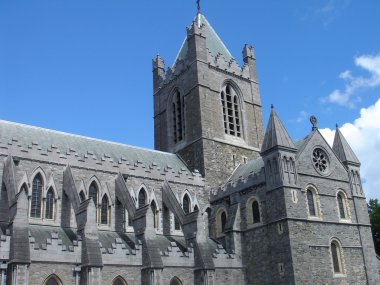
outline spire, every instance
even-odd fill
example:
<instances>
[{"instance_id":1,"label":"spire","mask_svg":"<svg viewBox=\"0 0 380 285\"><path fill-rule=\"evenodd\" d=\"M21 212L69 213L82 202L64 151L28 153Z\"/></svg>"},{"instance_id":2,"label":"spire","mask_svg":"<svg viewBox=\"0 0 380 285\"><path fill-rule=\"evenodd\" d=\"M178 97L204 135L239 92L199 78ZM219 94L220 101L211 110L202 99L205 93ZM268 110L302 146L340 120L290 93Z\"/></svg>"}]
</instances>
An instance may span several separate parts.
<instances>
[{"instance_id":1,"label":"spire","mask_svg":"<svg viewBox=\"0 0 380 285\"><path fill-rule=\"evenodd\" d=\"M197 27L201 30L202 34L206 39L206 46L208 50L213 57L220 56L224 58L228 63L233 57L220 38L205 17L199 10L195 18L193 23L196 23ZM185 60L188 50L188 42L186 37L174 61L174 65L180 60Z\"/></svg>"},{"instance_id":2,"label":"spire","mask_svg":"<svg viewBox=\"0 0 380 285\"><path fill-rule=\"evenodd\" d=\"M200 13L201 11L200 0L197 0L197 13Z\"/></svg>"},{"instance_id":3,"label":"spire","mask_svg":"<svg viewBox=\"0 0 380 285\"><path fill-rule=\"evenodd\" d=\"M293 142L276 113L272 104L271 107L271 112L264 139L261 151L262 153L266 152L271 149L276 147L290 149L296 149Z\"/></svg>"},{"instance_id":4,"label":"spire","mask_svg":"<svg viewBox=\"0 0 380 285\"><path fill-rule=\"evenodd\" d=\"M333 150L334 152L340 160L341 162L346 163L351 163L360 165L360 163L358 159L350 146L339 129L338 125L336 125L336 131L333 144Z\"/></svg>"}]
</instances>

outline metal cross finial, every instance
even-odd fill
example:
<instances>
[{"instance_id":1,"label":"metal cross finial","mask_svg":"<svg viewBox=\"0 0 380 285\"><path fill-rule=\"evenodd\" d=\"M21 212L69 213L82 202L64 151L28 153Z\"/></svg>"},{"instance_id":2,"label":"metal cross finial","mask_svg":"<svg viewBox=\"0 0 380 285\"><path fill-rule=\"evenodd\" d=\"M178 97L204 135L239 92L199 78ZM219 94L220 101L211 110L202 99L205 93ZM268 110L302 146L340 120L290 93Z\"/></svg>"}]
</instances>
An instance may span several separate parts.
<instances>
[{"instance_id":1,"label":"metal cross finial","mask_svg":"<svg viewBox=\"0 0 380 285\"><path fill-rule=\"evenodd\" d=\"M199 13L201 9L200 6L200 0L197 0L197 10Z\"/></svg>"}]
</instances>

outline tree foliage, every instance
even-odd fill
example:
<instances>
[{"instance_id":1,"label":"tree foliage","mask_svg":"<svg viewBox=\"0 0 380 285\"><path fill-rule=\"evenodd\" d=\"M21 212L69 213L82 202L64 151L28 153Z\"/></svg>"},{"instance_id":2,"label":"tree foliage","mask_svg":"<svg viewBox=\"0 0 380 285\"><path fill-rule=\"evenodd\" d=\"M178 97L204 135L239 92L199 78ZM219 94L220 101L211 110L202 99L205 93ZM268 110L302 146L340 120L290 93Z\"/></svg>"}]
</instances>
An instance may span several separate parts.
<instances>
[{"instance_id":1,"label":"tree foliage","mask_svg":"<svg viewBox=\"0 0 380 285\"><path fill-rule=\"evenodd\" d=\"M368 208L370 219L372 230L375 247L376 252L379 256L380 254L380 204L378 200L379 199L370 199L368 204Z\"/></svg>"}]
</instances>

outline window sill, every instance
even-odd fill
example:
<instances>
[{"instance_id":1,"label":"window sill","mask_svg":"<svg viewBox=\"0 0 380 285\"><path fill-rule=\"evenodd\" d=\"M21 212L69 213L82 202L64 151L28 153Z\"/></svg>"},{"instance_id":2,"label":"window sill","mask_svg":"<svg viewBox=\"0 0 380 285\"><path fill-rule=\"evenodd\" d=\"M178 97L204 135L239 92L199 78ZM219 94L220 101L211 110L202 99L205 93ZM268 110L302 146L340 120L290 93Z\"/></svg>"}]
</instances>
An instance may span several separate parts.
<instances>
[{"instance_id":1,"label":"window sill","mask_svg":"<svg viewBox=\"0 0 380 285\"><path fill-rule=\"evenodd\" d=\"M346 274L342 273L333 273L333 278L345 278L348 276Z\"/></svg>"},{"instance_id":2,"label":"window sill","mask_svg":"<svg viewBox=\"0 0 380 285\"><path fill-rule=\"evenodd\" d=\"M322 217L316 216L308 216L309 221L310 220L317 221L322 221L323 220Z\"/></svg>"},{"instance_id":3,"label":"window sill","mask_svg":"<svg viewBox=\"0 0 380 285\"><path fill-rule=\"evenodd\" d=\"M255 222L257 223L252 223L248 224L246 228L247 230L252 229L257 227L262 226L262 222Z\"/></svg>"}]
</instances>

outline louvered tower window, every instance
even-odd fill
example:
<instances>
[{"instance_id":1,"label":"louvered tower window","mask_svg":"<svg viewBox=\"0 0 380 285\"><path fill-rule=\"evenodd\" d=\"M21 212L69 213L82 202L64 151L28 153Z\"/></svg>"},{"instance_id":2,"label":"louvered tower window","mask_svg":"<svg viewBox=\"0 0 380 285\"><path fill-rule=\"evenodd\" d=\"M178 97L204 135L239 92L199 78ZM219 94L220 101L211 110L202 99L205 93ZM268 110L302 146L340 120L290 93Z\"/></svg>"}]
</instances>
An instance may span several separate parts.
<instances>
[{"instance_id":1,"label":"louvered tower window","mask_svg":"<svg viewBox=\"0 0 380 285\"><path fill-rule=\"evenodd\" d=\"M55 197L54 192L52 188L49 188L49 189L46 195L45 206L45 218L48 219L53 219L54 215L53 216L54 210L54 203Z\"/></svg>"},{"instance_id":2,"label":"louvered tower window","mask_svg":"<svg viewBox=\"0 0 380 285\"><path fill-rule=\"evenodd\" d=\"M30 212L30 216L34 218L41 218L41 201L43 185L42 178L40 174L37 174L33 180L32 189L31 203Z\"/></svg>"},{"instance_id":3,"label":"louvered tower window","mask_svg":"<svg viewBox=\"0 0 380 285\"><path fill-rule=\"evenodd\" d=\"M221 92L221 98L223 114L224 126L225 133L234 136L241 137L241 131L240 114L237 95L235 91L230 84L226 84L223 88Z\"/></svg>"},{"instance_id":4,"label":"louvered tower window","mask_svg":"<svg viewBox=\"0 0 380 285\"><path fill-rule=\"evenodd\" d=\"M184 139L185 130L184 117L184 100L179 91L177 90L173 96L172 107L173 130L173 135L174 143L178 143Z\"/></svg>"}]
</instances>

